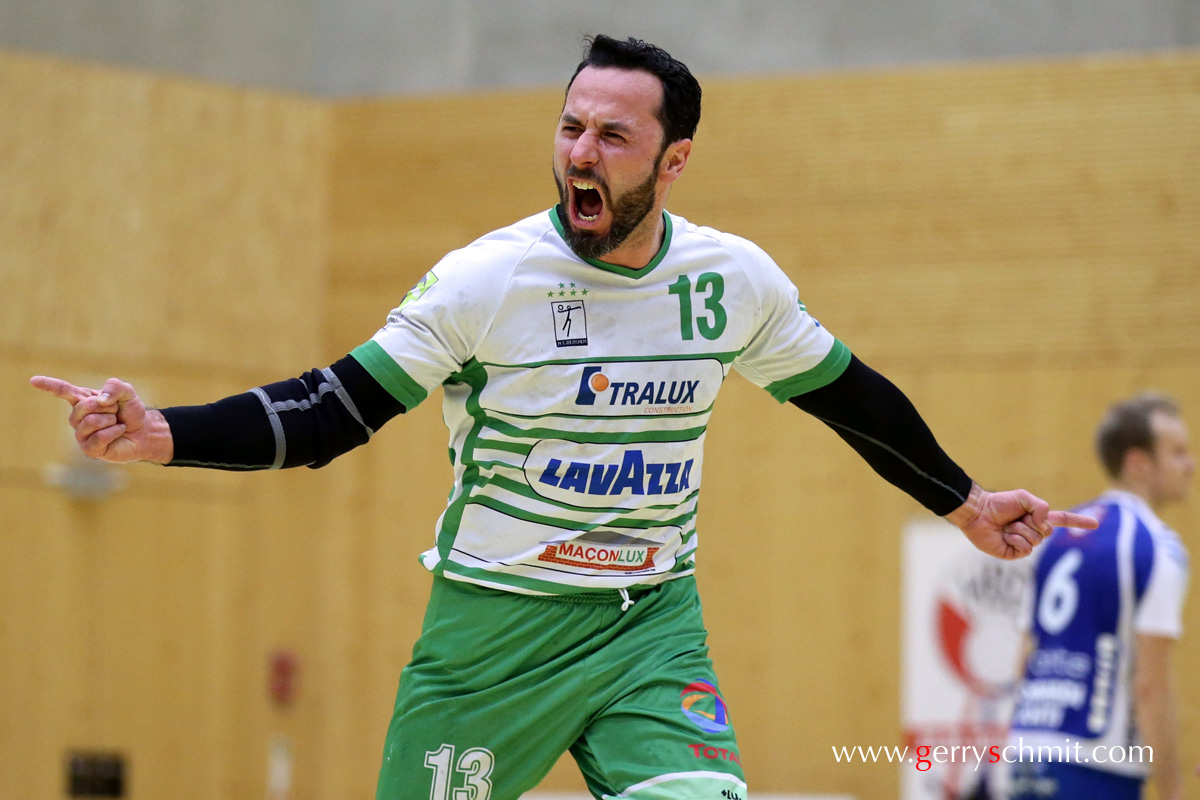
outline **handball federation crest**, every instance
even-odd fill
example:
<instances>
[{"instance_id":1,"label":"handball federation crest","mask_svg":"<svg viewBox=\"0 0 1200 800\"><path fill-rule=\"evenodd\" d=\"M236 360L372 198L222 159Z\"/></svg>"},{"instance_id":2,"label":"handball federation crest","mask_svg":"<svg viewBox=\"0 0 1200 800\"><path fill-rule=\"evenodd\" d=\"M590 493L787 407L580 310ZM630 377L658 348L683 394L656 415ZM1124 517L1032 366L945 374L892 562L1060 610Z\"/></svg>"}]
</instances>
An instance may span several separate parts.
<instances>
[{"instance_id":1,"label":"handball federation crest","mask_svg":"<svg viewBox=\"0 0 1200 800\"><path fill-rule=\"evenodd\" d=\"M558 347L588 345L585 308L583 299L572 300L556 300L551 302L556 342Z\"/></svg>"}]
</instances>

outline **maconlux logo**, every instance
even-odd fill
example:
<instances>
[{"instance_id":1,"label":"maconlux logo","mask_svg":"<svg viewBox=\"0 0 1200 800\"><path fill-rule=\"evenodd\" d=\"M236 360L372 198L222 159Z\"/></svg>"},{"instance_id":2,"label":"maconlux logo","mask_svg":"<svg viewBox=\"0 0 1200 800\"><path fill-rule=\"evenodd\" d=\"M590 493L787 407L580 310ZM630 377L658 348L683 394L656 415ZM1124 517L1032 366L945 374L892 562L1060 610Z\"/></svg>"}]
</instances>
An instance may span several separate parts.
<instances>
[{"instance_id":1,"label":"maconlux logo","mask_svg":"<svg viewBox=\"0 0 1200 800\"><path fill-rule=\"evenodd\" d=\"M650 569L654 568L654 555L661 548L657 543L612 531L594 530L568 541L548 542L544 552L537 557L539 561L593 569L628 572Z\"/></svg>"},{"instance_id":2,"label":"maconlux logo","mask_svg":"<svg viewBox=\"0 0 1200 800\"><path fill-rule=\"evenodd\" d=\"M603 372L600 366L585 366L581 376L575 404L586 406L602 405L615 406L641 406L643 413L686 413L692 411L695 400L696 390L702 381L686 379L637 381L633 380L615 381ZM603 403L603 397L607 397L607 403Z\"/></svg>"}]
</instances>

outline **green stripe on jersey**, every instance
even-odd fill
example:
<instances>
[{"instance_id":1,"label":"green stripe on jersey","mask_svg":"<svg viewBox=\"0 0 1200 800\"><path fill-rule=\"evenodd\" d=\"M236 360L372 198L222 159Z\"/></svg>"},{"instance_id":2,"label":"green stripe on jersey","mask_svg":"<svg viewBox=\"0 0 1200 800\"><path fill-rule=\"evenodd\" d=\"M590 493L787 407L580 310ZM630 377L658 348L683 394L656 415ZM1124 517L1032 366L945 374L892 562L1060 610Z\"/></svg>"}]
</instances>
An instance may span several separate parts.
<instances>
[{"instance_id":1,"label":"green stripe on jersey","mask_svg":"<svg viewBox=\"0 0 1200 800\"><path fill-rule=\"evenodd\" d=\"M575 414L556 412L551 412L533 415L519 414L509 411L497 412L501 413L506 417L522 420L534 420L551 418L574 419L584 420L593 422L599 420L645 420L648 416L644 413L615 414L600 416L593 414ZM715 404L711 404L707 407L698 411L682 413L674 413L665 416L671 419L701 416L710 414Z\"/></svg>"},{"instance_id":2,"label":"green stripe on jersey","mask_svg":"<svg viewBox=\"0 0 1200 800\"><path fill-rule=\"evenodd\" d=\"M615 433L570 431L547 428L521 428L488 415L485 422L488 428L506 436L521 439L552 439L581 444L626 444L656 442L681 442L695 440L704 434L706 425L677 430L646 430Z\"/></svg>"},{"instance_id":3,"label":"green stripe on jersey","mask_svg":"<svg viewBox=\"0 0 1200 800\"><path fill-rule=\"evenodd\" d=\"M350 355L356 359L391 395L409 410L416 408L427 396L427 392L396 363L383 347L373 340L369 340L352 351Z\"/></svg>"},{"instance_id":4,"label":"green stripe on jersey","mask_svg":"<svg viewBox=\"0 0 1200 800\"><path fill-rule=\"evenodd\" d=\"M476 443L476 449L490 449L511 452L521 455L528 455L534 445L530 444L517 442L511 442L504 440L477 438Z\"/></svg>"},{"instance_id":5,"label":"green stripe on jersey","mask_svg":"<svg viewBox=\"0 0 1200 800\"><path fill-rule=\"evenodd\" d=\"M498 474L493 473L485 479L486 485L500 488L530 500L585 514L596 514L603 513L624 515L644 511L665 510L676 509L688 502L698 494L698 489L693 491L687 496L678 502L650 505L633 508L607 507L581 506L552 499L539 494L526 483Z\"/></svg>"},{"instance_id":6,"label":"green stripe on jersey","mask_svg":"<svg viewBox=\"0 0 1200 800\"><path fill-rule=\"evenodd\" d=\"M553 359L535 362L517 363L480 362L483 366L507 369L527 369L545 366L637 362L658 362L715 360L723 364L731 364L744 350L721 352L704 352L684 354L668 354L653 356L603 356L562 359Z\"/></svg>"},{"instance_id":7,"label":"green stripe on jersey","mask_svg":"<svg viewBox=\"0 0 1200 800\"><path fill-rule=\"evenodd\" d=\"M842 374L850 363L851 355L850 349L839 340L835 339L833 347L823 360L812 369L786 379L769 384L766 389L778 402L783 403L791 398L820 388L829 384Z\"/></svg>"},{"instance_id":8,"label":"green stripe on jersey","mask_svg":"<svg viewBox=\"0 0 1200 800\"><path fill-rule=\"evenodd\" d=\"M446 562L444 566L444 572L485 583L522 589L534 593L550 595L595 594L615 592L615 590L597 589L596 585L581 585L555 581L546 581L510 572L488 570L455 562ZM680 565L676 564L667 574L680 572ZM685 567L689 571L695 568L690 562ZM665 573L655 573L646 577L657 577ZM647 587L651 584L635 584L643 588ZM580 578L590 578L596 576L573 576Z\"/></svg>"},{"instance_id":9,"label":"green stripe on jersey","mask_svg":"<svg viewBox=\"0 0 1200 800\"><path fill-rule=\"evenodd\" d=\"M465 439L460 457L464 466L460 493L448 506L441 519L436 539L439 561L433 571L435 575L441 574L447 562L461 523L463 512L470 500L471 494L481 482L480 467L475 463L475 449L481 446L480 437L485 418L479 403L479 398L487 382L487 372L472 357L461 371L450 376L447 382L464 383L471 387L471 392L465 403L465 409L474 422Z\"/></svg>"},{"instance_id":10,"label":"green stripe on jersey","mask_svg":"<svg viewBox=\"0 0 1200 800\"><path fill-rule=\"evenodd\" d=\"M672 518L662 520L648 519L615 519L604 522L587 523L539 514L512 505L482 494L475 494L466 502L470 504L483 506L516 519L570 531L590 531L599 528L619 528L645 530L663 527L681 527L697 516L697 506L690 511Z\"/></svg>"}]
</instances>

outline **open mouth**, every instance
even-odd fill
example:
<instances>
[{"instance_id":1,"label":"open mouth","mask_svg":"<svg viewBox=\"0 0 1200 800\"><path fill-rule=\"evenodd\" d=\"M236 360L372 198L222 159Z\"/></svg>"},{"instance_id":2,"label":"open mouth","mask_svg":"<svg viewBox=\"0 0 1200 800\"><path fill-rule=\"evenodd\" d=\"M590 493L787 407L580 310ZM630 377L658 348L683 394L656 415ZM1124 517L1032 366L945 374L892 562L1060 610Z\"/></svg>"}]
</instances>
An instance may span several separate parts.
<instances>
[{"instance_id":1,"label":"open mouth","mask_svg":"<svg viewBox=\"0 0 1200 800\"><path fill-rule=\"evenodd\" d=\"M572 214L578 222L586 224L595 223L599 218L604 207L603 197L596 185L590 182L571 178L570 184L571 188Z\"/></svg>"}]
</instances>

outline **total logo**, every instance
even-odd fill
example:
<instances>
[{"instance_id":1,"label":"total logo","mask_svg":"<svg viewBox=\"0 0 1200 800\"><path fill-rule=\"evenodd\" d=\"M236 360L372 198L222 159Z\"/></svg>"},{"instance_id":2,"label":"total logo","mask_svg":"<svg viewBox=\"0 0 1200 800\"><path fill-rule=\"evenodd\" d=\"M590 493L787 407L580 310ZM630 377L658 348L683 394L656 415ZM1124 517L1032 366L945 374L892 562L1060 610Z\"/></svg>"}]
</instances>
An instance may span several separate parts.
<instances>
[{"instance_id":1,"label":"total logo","mask_svg":"<svg viewBox=\"0 0 1200 800\"><path fill-rule=\"evenodd\" d=\"M686 717L704 731L711 733L719 733L728 730L730 726L728 711L725 703L715 687L706 681L700 680L688 684L681 692L681 709Z\"/></svg>"},{"instance_id":2,"label":"total logo","mask_svg":"<svg viewBox=\"0 0 1200 800\"><path fill-rule=\"evenodd\" d=\"M686 745L696 758L704 758L710 760L720 760L731 761L740 764L740 756L736 750L709 746L699 743ZM734 800L740 800L737 795L730 790L722 791L722 796Z\"/></svg>"},{"instance_id":3,"label":"total logo","mask_svg":"<svg viewBox=\"0 0 1200 800\"><path fill-rule=\"evenodd\" d=\"M615 381L605 374L600 366L588 366L583 369L575 405L594 406L607 392L608 406L643 406L643 413L686 413L691 411L694 403L696 390L700 385L700 380L689 380L685 379L640 381L629 380Z\"/></svg>"}]
</instances>

